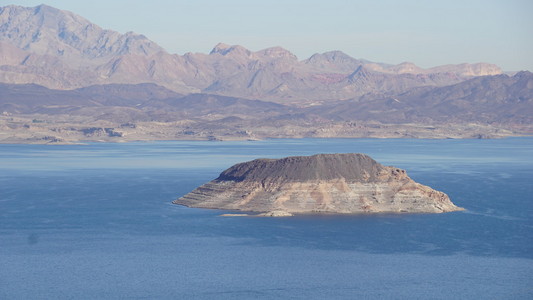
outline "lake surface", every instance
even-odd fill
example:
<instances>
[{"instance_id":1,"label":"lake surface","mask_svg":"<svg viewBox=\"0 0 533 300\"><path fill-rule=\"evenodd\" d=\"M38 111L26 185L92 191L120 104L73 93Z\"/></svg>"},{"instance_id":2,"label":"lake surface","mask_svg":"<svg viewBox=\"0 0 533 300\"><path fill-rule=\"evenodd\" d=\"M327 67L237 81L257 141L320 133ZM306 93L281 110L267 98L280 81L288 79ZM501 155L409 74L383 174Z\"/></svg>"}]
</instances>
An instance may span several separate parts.
<instances>
[{"instance_id":1,"label":"lake surface","mask_svg":"<svg viewBox=\"0 0 533 300\"><path fill-rule=\"evenodd\" d=\"M0 145L0 299L104 299L124 298L167 299L469 299L533 299L533 138L510 138L497 140L315 139L242 142L169 142L73 145ZM368 154L383 164L404 168L414 180L447 193L455 204L468 210L443 214L343 216L300 216L289 218L266 218L220 217L224 211L188 208L171 204L172 200L217 177L219 173L235 163L262 157L274 158L294 155L357 152Z\"/></svg>"}]
</instances>

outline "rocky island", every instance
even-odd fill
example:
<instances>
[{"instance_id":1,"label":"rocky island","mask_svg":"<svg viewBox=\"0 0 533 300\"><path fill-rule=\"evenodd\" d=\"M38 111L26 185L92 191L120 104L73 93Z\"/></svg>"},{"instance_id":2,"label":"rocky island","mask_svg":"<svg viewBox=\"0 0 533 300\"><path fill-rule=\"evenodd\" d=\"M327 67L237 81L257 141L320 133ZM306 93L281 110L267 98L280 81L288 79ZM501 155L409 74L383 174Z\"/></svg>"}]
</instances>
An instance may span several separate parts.
<instances>
[{"instance_id":1,"label":"rocky island","mask_svg":"<svg viewBox=\"0 0 533 300\"><path fill-rule=\"evenodd\" d=\"M454 205L446 194L415 182L402 169L382 165L365 154L352 154L319 154L311 156L299 156L276 159L259 159L237 164L222 172L218 178L199 187L173 202L173 203L192 207L256 212L263 216L289 216L295 214L331 213L338 214L373 213L438 213L464 210Z\"/></svg>"}]
</instances>

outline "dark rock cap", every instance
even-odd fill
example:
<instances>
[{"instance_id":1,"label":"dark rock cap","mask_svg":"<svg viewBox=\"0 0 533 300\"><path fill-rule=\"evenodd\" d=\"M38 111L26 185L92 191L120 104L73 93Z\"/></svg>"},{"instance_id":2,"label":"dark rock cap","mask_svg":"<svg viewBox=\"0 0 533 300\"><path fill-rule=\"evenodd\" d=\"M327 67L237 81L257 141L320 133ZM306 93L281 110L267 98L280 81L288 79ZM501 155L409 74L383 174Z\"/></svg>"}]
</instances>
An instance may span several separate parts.
<instances>
[{"instance_id":1,"label":"dark rock cap","mask_svg":"<svg viewBox=\"0 0 533 300\"><path fill-rule=\"evenodd\" d=\"M385 167L374 160L365 154L348 153L346 154L319 154L311 156L296 156L277 159L259 159L234 165L220 174L216 180L221 181L261 181L278 180L299 182L313 180L328 180L342 178L352 181L359 181L372 182L379 181L379 175L385 172Z\"/></svg>"}]
</instances>

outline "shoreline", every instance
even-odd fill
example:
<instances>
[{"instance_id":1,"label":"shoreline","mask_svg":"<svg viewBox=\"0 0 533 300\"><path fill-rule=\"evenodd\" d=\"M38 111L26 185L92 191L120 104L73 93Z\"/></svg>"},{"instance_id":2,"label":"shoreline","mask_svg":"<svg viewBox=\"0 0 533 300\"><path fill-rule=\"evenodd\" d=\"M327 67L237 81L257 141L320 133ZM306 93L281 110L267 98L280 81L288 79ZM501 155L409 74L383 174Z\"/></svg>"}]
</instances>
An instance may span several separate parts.
<instances>
[{"instance_id":1,"label":"shoreline","mask_svg":"<svg viewBox=\"0 0 533 300\"><path fill-rule=\"evenodd\" d=\"M291 122L280 124L235 124L231 126L215 126L211 123L209 127L197 120L195 124L176 122L140 122L133 124L120 124L108 122L62 122L51 120L40 123L33 123L27 118L20 118L8 120L0 117L0 144L33 144L68 145L98 142L113 143L163 141L257 141L270 139L335 138L357 139L362 138L389 139L494 139L512 137L533 136L533 125L517 125L497 126L473 123L467 124L386 124L374 122L358 122L356 127L353 122L335 122L319 124L305 124L297 122Z\"/></svg>"}]
</instances>

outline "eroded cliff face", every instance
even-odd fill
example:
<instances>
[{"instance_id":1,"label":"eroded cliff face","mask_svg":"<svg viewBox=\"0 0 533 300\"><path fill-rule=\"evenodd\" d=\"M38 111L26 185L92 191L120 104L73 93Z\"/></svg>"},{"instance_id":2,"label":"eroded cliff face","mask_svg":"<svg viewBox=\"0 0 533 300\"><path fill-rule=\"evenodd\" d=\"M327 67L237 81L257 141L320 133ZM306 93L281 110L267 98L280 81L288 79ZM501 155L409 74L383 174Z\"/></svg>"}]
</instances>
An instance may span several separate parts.
<instances>
[{"instance_id":1,"label":"eroded cliff face","mask_svg":"<svg viewBox=\"0 0 533 300\"><path fill-rule=\"evenodd\" d=\"M462 210L451 202L446 194L415 182L409 178L404 170L392 167L384 167L365 154L321 154L307 157L289 157L281 159L260 159L235 165L220 174L218 178L201 186L184 196L174 201L174 203L192 207L224 209L258 212L286 212L292 214L321 213L378 213L382 212L405 213L437 213Z\"/></svg>"}]
</instances>

